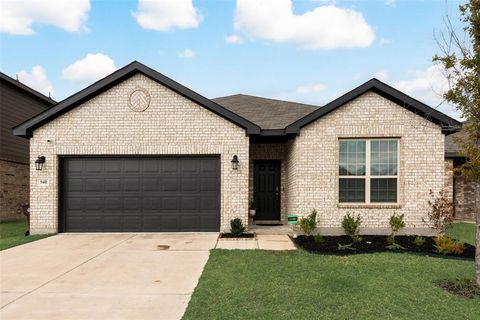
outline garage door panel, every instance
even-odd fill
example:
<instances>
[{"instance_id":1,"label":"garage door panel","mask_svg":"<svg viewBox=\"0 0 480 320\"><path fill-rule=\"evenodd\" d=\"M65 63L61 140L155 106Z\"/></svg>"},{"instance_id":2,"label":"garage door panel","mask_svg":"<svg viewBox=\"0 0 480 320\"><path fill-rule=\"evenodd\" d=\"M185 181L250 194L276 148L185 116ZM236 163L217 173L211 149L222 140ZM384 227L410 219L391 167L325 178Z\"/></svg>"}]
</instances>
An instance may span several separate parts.
<instances>
[{"instance_id":1,"label":"garage door panel","mask_svg":"<svg viewBox=\"0 0 480 320\"><path fill-rule=\"evenodd\" d=\"M70 192L82 192L83 190L83 183L82 178L73 178L69 179L65 187L66 187L67 191Z\"/></svg>"},{"instance_id":2,"label":"garage door panel","mask_svg":"<svg viewBox=\"0 0 480 320\"><path fill-rule=\"evenodd\" d=\"M168 173L173 174L178 172L178 168L179 162L177 159L165 159L162 163L162 172L164 173Z\"/></svg>"},{"instance_id":3,"label":"garage door panel","mask_svg":"<svg viewBox=\"0 0 480 320\"><path fill-rule=\"evenodd\" d=\"M88 178L84 179L84 184L85 188L84 189L85 192L101 192L103 189L103 179L95 178Z\"/></svg>"},{"instance_id":4,"label":"garage door panel","mask_svg":"<svg viewBox=\"0 0 480 320\"><path fill-rule=\"evenodd\" d=\"M220 174L218 158L66 158L62 159L61 179L63 188L61 198L62 231L79 232L92 231L96 232L105 231L218 231L220 224Z\"/></svg>"},{"instance_id":5,"label":"garage door panel","mask_svg":"<svg viewBox=\"0 0 480 320\"><path fill-rule=\"evenodd\" d=\"M87 212L92 211L97 213L103 209L104 207L104 198L97 198L88 197L81 199L84 201L85 211Z\"/></svg>"},{"instance_id":6,"label":"garage door panel","mask_svg":"<svg viewBox=\"0 0 480 320\"><path fill-rule=\"evenodd\" d=\"M128 211L129 210L139 210L140 208L140 198L138 197L130 197L124 199L124 210Z\"/></svg>"},{"instance_id":7,"label":"garage door panel","mask_svg":"<svg viewBox=\"0 0 480 320\"><path fill-rule=\"evenodd\" d=\"M155 159L145 159L143 162L143 172L146 173L158 173L159 169L159 162Z\"/></svg>"},{"instance_id":8,"label":"garage door panel","mask_svg":"<svg viewBox=\"0 0 480 320\"><path fill-rule=\"evenodd\" d=\"M178 186L180 185L178 179L176 178L164 178L162 181L163 192L164 191L179 191L180 187Z\"/></svg>"},{"instance_id":9,"label":"garage door panel","mask_svg":"<svg viewBox=\"0 0 480 320\"><path fill-rule=\"evenodd\" d=\"M121 192L122 190L122 179L120 178L108 178L104 179L104 190L108 192Z\"/></svg>"},{"instance_id":10,"label":"garage door panel","mask_svg":"<svg viewBox=\"0 0 480 320\"><path fill-rule=\"evenodd\" d=\"M142 187L143 191L157 191L158 189L158 178L153 177L151 178L144 178L143 180Z\"/></svg>"},{"instance_id":11,"label":"garage door panel","mask_svg":"<svg viewBox=\"0 0 480 320\"><path fill-rule=\"evenodd\" d=\"M139 173L140 171L140 159L136 159L132 158L133 159L125 159L124 162L124 172L127 173Z\"/></svg>"},{"instance_id":12,"label":"garage door panel","mask_svg":"<svg viewBox=\"0 0 480 320\"><path fill-rule=\"evenodd\" d=\"M105 203L104 211L112 211L110 210L116 211L120 211L122 208L122 198L120 197L108 197L106 198L105 199Z\"/></svg>"},{"instance_id":13,"label":"garage door panel","mask_svg":"<svg viewBox=\"0 0 480 320\"><path fill-rule=\"evenodd\" d=\"M140 178L125 178L124 181L124 190L127 192L139 192L140 190L141 183L140 182Z\"/></svg>"},{"instance_id":14,"label":"garage door panel","mask_svg":"<svg viewBox=\"0 0 480 320\"><path fill-rule=\"evenodd\" d=\"M179 203L180 199L177 197L163 197L162 200L162 204L160 208L159 209L161 208L165 210L177 210L180 208Z\"/></svg>"},{"instance_id":15,"label":"garage door panel","mask_svg":"<svg viewBox=\"0 0 480 320\"><path fill-rule=\"evenodd\" d=\"M103 171L103 163L105 162L99 159L90 159L90 160L85 162L85 172L88 173L99 173Z\"/></svg>"},{"instance_id":16,"label":"garage door panel","mask_svg":"<svg viewBox=\"0 0 480 320\"><path fill-rule=\"evenodd\" d=\"M198 183L197 185L198 179L192 178L183 178L181 182L182 186L182 191L191 192L196 192L198 188Z\"/></svg>"},{"instance_id":17,"label":"garage door panel","mask_svg":"<svg viewBox=\"0 0 480 320\"><path fill-rule=\"evenodd\" d=\"M104 169L106 173L120 173L122 170L122 163L121 159L108 159L104 161Z\"/></svg>"}]
</instances>

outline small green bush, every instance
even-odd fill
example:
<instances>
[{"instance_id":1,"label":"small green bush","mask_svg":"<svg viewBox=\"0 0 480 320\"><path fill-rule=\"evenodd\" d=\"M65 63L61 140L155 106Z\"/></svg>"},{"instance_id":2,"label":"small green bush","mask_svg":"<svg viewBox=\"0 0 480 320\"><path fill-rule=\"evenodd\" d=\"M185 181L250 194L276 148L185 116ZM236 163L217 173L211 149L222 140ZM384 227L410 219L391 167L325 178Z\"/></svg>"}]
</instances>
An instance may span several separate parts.
<instances>
[{"instance_id":1,"label":"small green bush","mask_svg":"<svg viewBox=\"0 0 480 320\"><path fill-rule=\"evenodd\" d=\"M404 214L399 215L398 216L394 210L393 214L390 218L389 223L392 230L392 232L387 238L387 249L393 250L400 249L404 249L404 248L395 242L395 238L396 234L401 228L405 227L404 216Z\"/></svg>"},{"instance_id":2,"label":"small green bush","mask_svg":"<svg viewBox=\"0 0 480 320\"><path fill-rule=\"evenodd\" d=\"M415 246L420 247L424 245L426 241L426 239L424 237L420 236L416 236L413 242Z\"/></svg>"},{"instance_id":3,"label":"small green bush","mask_svg":"<svg viewBox=\"0 0 480 320\"><path fill-rule=\"evenodd\" d=\"M230 221L231 230L231 234L235 236L242 236L245 230L245 226L243 224L242 220L239 218L235 218Z\"/></svg>"},{"instance_id":4,"label":"small green bush","mask_svg":"<svg viewBox=\"0 0 480 320\"><path fill-rule=\"evenodd\" d=\"M359 214L356 218L354 215L350 215L350 213L346 213L348 214L343 217L342 224L342 226L346 234L350 236L353 239L358 234L359 228L362 222L361 216Z\"/></svg>"},{"instance_id":5,"label":"small green bush","mask_svg":"<svg viewBox=\"0 0 480 320\"><path fill-rule=\"evenodd\" d=\"M318 245L322 244L326 241L325 240L320 234L318 234L314 236L314 242Z\"/></svg>"},{"instance_id":6,"label":"small green bush","mask_svg":"<svg viewBox=\"0 0 480 320\"><path fill-rule=\"evenodd\" d=\"M462 241L458 241L447 236L440 236L435 238L434 237L434 242L435 252L445 255L448 254L452 254L461 255L465 249L465 245Z\"/></svg>"},{"instance_id":7,"label":"small green bush","mask_svg":"<svg viewBox=\"0 0 480 320\"><path fill-rule=\"evenodd\" d=\"M404 214L398 215L394 212L390 219L389 223L393 233L395 233L399 231L400 229L405 227L404 216Z\"/></svg>"},{"instance_id":8,"label":"small green bush","mask_svg":"<svg viewBox=\"0 0 480 320\"><path fill-rule=\"evenodd\" d=\"M312 232L316 229L317 225L316 216L317 218L317 212L314 208L309 215L305 217L300 218L298 224L300 228L304 233L304 234L308 236L312 234Z\"/></svg>"}]
</instances>

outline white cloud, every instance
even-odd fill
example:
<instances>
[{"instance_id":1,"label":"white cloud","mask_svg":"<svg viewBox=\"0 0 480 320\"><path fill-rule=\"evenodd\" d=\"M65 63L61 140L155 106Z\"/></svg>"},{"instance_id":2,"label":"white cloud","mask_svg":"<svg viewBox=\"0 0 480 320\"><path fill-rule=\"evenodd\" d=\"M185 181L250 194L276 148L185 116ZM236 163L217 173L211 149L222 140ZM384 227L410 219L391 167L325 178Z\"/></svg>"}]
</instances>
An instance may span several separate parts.
<instances>
[{"instance_id":1,"label":"white cloud","mask_svg":"<svg viewBox=\"0 0 480 320\"><path fill-rule=\"evenodd\" d=\"M375 74L375 78L376 78L381 81L386 82L388 81L389 77L388 72L385 70L381 70L379 71Z\"/></svg>"},{"instance_id":2,"label":"white cloud","mask_svg":"<svg viewBox=\"0 0 480 320\"><path fill-rule=\"evenodd\" d=\"M350 9L343 9L330 5L317 7L300 15L293 14L292 0L237 0L235 16L235 27L237 31L243 32L254 39L262 39L279 43L292 42L309 49L323 49L359 47L367 47L374 41L374 32L361 13Z\"/></svg>"},{"instance_id":3,"label":"white cloud","mask_svg":"<svg viewBox=\"0 0 480 320\"><path fill-rule=\"evenodd\" d=\"M18 72L17 73L19 81L24 84L30 87L47 96L53 94L53 88L51 82L48 80L45 69L41 65L37 65L32 68L30 73L23 70Z\"/></svg>"},{"instance_id":4,"label":"white cloud","mask_svg":"<svg viewBox=\"0 0 480 320\"><path fill-rule=\"evenodd\" d=\"M191 58L195 57L196 53L192 50L188 48L186 49L185 49L179 53L179 57L186 58Z\"/></svg>"},{"instance_id":5,"label":"white cloud","mask_svg":"<svg viewBox=\"0 0 480 320\"><path fill-rule=\"evenodd\" d=\"M385 0L385 5L392 7L395 7L396 5L396 0Z\"/></svg>"},{"instance_id":6,"label":"white cloud","mask_svg":"<svg viewBox=\"0 0 480 320\"><path fill-rule=\"evenodd\" d=\"M306 94L317 93L326 89L327 88L326 85L320 83L316 83L316 84L301 86L299 86L296 90L297 93L302 94Z\"/></svg>"},{"instance_id":7,"label":"white cloud","mask_svg":"<svg viewBox=\"0 0 480 320\"><path fill-rule=\"evenodd\" d=\"M442 94L449 89L448 81L445 75L444 69L439 65L433 65L424 70L417 70L413 72L410 79L399 81L393 84L394 87L403 92L438 110L458 119L459 117L459 113L455 108L455 107L447 103L442 103L443 99Z\"/></svg>"},{"instance_id":8,"label":"white cloud","mask_svg":"<svg viewBox=\"0 0 480 320\"><path fill-rule=\"evenodd\" d=\"M66 80L79 83L94 82L108 75L116 70L117 68L111 58L101 53L94 54L88 54L82 59L76 61L62 70L62 77Z\"/></svg>"},{"instance_id":9,"label":"white cloud","mask_svg":"<svg viewBox=\"0 0 480 320\"><path fill-rule=\"evenodd\" d=\"M137 22L142 28L160 31L169 31L175 28L184 29L193 28L197 28L202 21L202 17L198 9L193 6L192 0L139 0L137 12L133 13L133 15Z\"/></svg>"},{"instance_id":10,"label":"white cloud","mask_svg":"<svg viewBox=\"0 0 480 320\"><path fill-rule=\"evenodd\" d=\"M243 39L237 35L230 35L225 37L225 42L228 44L239 44L243 43Z\"/></svg>"},{"instance_id":11,"label":"white cloud","mask_svg":"<svg viewBox=\"0 0 480 320\"><path fill-rule=\"evenodd\" d=\"M52 25L69 32L74 32L82 30L88 30L84 24L88 17L88 13L90 9L90 0L47 0L25 1L1 1L0 20L0 32L3 32L18 35L31 35L35 33L32 26L34 23Z\"/></svg>"}]
</instances>

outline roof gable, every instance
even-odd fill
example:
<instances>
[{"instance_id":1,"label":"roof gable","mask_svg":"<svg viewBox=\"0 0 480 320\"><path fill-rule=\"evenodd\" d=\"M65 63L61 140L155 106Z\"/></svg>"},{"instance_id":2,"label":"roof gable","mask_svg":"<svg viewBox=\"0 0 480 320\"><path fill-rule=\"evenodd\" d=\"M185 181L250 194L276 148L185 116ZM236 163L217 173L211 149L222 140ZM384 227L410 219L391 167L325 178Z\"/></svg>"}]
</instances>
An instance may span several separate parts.
<instances>
[{"instance_id":1,"label":"roof gable","mask_svg":"<svg viewBox=\"0 0 480 320\"><path fill-rule=\"evenodd\" d=\"M460 122L413 98L390 86L374 78L365 83L313 112L287 126L285 130L285 134L295 134L299 133L301 128L311 123L364 94L369 91L372 91L408 110L442 127L442 132L449 134L457 131L462 125Z\"/></svg>"},{"instance_id":2,"label":"roof gable","mask_svg":"<svg viewBox=\"0 0 480 320\"><path fill-rule=\"evenodd\" d=\"M25 93L44 104L47 106L50 106L56 103L56 101L44 95L19 81L12 78L2 72L0 72L0 78L2 82L12 86Z\"/></svg>"},{"instance_id":3,"label":"roof gable","mask_svg":"<svg viewBox=\"0 0 480 320\"><path fill-rule=\"evenodd\" d=\"M246 129L247 134L256 134L260 133L260 127L225 108L208 99L180 84L158 72L136 61L135 61L109 75L86 88L60 102L51 108L17 126L13 129L13 133L18 136L27 137L31 137L34 130L51 121L87 101L111 88L138 73L142 74L207 109L235 124Z\"/></svg>"}]
</instances>

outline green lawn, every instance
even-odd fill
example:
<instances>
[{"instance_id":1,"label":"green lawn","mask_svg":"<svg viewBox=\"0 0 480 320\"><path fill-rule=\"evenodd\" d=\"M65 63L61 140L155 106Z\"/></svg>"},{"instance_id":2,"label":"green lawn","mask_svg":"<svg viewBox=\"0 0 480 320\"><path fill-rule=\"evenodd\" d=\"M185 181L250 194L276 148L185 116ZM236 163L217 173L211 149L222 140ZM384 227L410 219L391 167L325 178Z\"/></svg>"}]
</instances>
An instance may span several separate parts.
<instances>
[{"instance_id":1,"label":"green lawn","mask_svg":"<svg viewBox=\"0 0 480 320\"><path fill-rule=\"evenodd\" d=\"M385 319L477 319L480 314L480 299L467 299L451 294L436 286L435 281L442 279L459 278L474 278L474 261L449 258L430 257L404 253L380 253L343 256L316 255L300 250L292 252L281 252L254 250L211 250L211 255L184 315L184 319Z\"/></svg>"},{"instance_id":2,"label":"green lawn","mask_svg":"<svg viewBox=\"0 0 480 320\"><path fill-rule=\"evenodd\" d=\"M475 224L471 223L453 223L447 230L446 232L449 236L458 240L460 240L470 244L475 245Z\"/></svg>"},{"instance_id":3,"label":"green lawn","mask_svg":"<svg viewBox=\"0 0 480 320\"><path fill-rule=\"evenodd\" d=\"M24 234L27 229L27 225L26 221L20 221L16 222L4 222L0 223L0 251L9 248L44 238L50 235L41 235L25 236Z\"/></svg>"}]
</instances>

